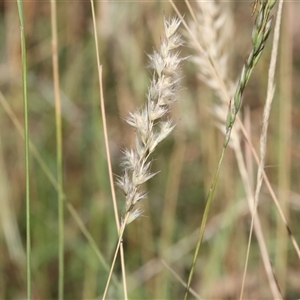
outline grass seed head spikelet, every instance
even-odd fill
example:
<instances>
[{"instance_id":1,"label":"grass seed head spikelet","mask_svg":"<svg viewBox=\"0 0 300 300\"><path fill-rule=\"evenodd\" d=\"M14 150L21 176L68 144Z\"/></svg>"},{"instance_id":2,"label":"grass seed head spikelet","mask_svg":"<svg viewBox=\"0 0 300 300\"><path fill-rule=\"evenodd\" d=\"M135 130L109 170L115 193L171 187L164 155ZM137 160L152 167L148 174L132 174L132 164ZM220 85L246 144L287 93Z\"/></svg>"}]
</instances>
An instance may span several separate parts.
<instances>
[{"instance_id":1,"label":"grass seed head spikelet","mask_svg":"<svg viewBox=\"0 0 300 300\"><path fill-rule=\"evenodd\" d=\"M145 106L130 113L126 121L131 126L135 128L135 148L123 151L124 156L122 164L124 168L123 175L117 178L117 184L124 192L126 199L126 207L127 223L130 223L140 216L142 212L136 205L147 196L142 190L141 186L159 172L151 172L151 161L149 157L154 151L158 144L169 135L175 126L172 120L166 117L172 103L176 100L176 94L179 87L179 67L182 60L177 49L182 43L181 36L176 32L181 22L176 18L164 21L165 37L160 46L152 55L148 55L150 62L150 68L153 69L153 75L148 89Z\"/></svg>"}]
</instances>

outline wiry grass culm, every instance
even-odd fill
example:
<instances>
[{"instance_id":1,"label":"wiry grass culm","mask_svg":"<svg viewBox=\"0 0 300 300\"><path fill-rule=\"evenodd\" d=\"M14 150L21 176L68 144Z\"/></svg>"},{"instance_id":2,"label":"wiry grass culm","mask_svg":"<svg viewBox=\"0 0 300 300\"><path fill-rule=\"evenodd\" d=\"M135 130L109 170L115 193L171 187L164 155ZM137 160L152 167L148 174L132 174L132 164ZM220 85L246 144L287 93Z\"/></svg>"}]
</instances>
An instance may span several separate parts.
<instances>
[{"instance_id":1,"label":"wiry grass culm","mask_svg":"<svg viewBox=\"0 0 300 300\"><path fill-rule=\"evenodd\" d=\"M214 90L219 99L210 111L213 117L217 118L217 126L225 135L226 113L226 107L228 107L229 99L234 95L233 84L228 73L229 68L228 63L229 52L228 46L232 42L233 36L231 28L233 28L232 17L229 10L216 1L206 2L197 2L196 10L196 14L186 0L186 2L194 21L189 24L190 30L187 36L190 44L198 53L192 58L198 68L198 78ZM239 117L237 117L237 122L232 129L229 145L234 151L238 163L238 167L247 197L248 204L252 217L254 229L264 266L268 279L270 288L274 296L278 298L278 290L275 277L272 268L259 216L255 213L254 204L254 192L251 183L251 176L247 171L240 143L242 132L249 146L255 159L260 166L263 159L259 159L246 131ZM298 246L293 236L280 207L278 201L262 167L260 169L262 173L258 178L264 178L266 184L272 196L277 209L281 218L287 229L296 252L299 253ZM258 7L259 1L253 8ZM246 265L248 260L248 254L247 252ZM263 136L267 135L265 129ZM277 36L280 30L276 30ZM272 67L273 73L276 68ZM242 291L244 284L242 281ZM266 99L270 99L269 95Z\"/></svg>"},{"instance_id":2,"label":"wiry grass culm","mask_svg":"<svg viewBox=\"0 0 300 300\"><path fill-rule=\"evenodd\" d=\"M283 2L279 0L279 5L276 20L274 37L273 42L271 60L269 69L268 80L268 91L265 105L263 115L262 126L262 130L260 140L260 161L257 172L257 180L254 201L248 244L242 283L240 297L241 300L243 297L245 282L246 275L249 258L250 249L253 229L255 220L257 217L257 208L259 200L259 196L263 180L263 170L265 166L266 147L267 141L267 134L269 122L270 113L274 96L275 90L275 86L274 81L275 75L279 41L282 7ZM274 298L278 299L282 298L281 292L278 287L278 283L271 279L273 272L270 265L268 274L269 278L270 287L273 294Z\"/></svg>"},{"instance_id":3,"label":"wiry grass culm","mask_svg":"<svg viewBox=\"0 0 300 300\"><path fill-rule=\"evenodd\" d=\"M142 185L159 172L152 173L150 156L154 151L159 143L168 136L175 126L173 121L167 116L171 105L177 100L176 95L179 88L179 66L182 60L177 49L182 43L180 35L176 32L181 22L176 18L164 21L165 38L162 42L158 51L154 51L153 55L149 55L150 63L150 67L154 70L152 79L148 89L147 98L145 106L134 111L130 115L126 120L128 124L134 127L136 135L135 140L135 148L123 150L124 156L123 162L124 172L118 179L117 183L124 193L125 197L125 212L122 218L121 227L119 234L119 239L104 293L103 298L105 298L119 248L126 225L132 222L142 214L142 209L138 206L140 201L146 197L146 193L142 189Z\"/></svg>"},{"instance_id":4,"label":"wiry grass culm","mask_svg":"<svg viewBox=\"0 0 300 300\"><path fill-rule=\"evenodd\" d=\"M279 144L278 155L279 166L278 175L278 197L280 200L280 205L287 220L290 222L291 214L287 199L291 198L291 184L293 177L290 172L295 161L290 158L291 145L293 138L292 132L293 108L292 103L293 97L292 93L293 89L293 80L294 74L293 70L294 60L293 56L294 42L294 37L288 27L293 19L293 12L297 10L294 5L297 3L282 1L284 6L283 19L280 40L280 50L281 56L278 65L282 75L280 85L278 88L280 92L279 117L278 116L279 124L279 139L283 142ZM280 216L277 217L276 224L276 238L277 242L276 247L277 251L274 260L275 270L278 275L278 282L284 296L286 294L288 283L287 277L288 271L288 257L287 253L288 245L286 230L287 229L293 244L295 244L294 236L291 236L291 232L287 226L279 220ZM300 252L298 246L298 258L300 261Z\"/></svg>"},{"instance_id":5,"label":"wiry grass culm","mask_svg":"<svg viewBox=\"0 0 300 300\"><path fill-rule=\"evenodd\" d=\"M22 79L23 91L24 113L24 135L25 157L25 161L26 199L26 276L27 296L27 300L31 299L31 238L30 213L30 185L29 162L29 135L28 112L27 84L27 64L26 47L24 21L24 17L22 0L17 0L18 8L20 25L21 43L22 67Z\"/></svg>"},{"instance_id":6,"label":"wiry grass culm","mask_svg":"<svg viewBox=\"0 0 300 300\"><path fill-rule=\"evenodd\" d=\"M51 19L52 41L52 53L53 75L55 106L56 134L56 138L57 148L56 146L57 156L56 164L57 170L58 194L58 235L59 239L58 248L58 268L59 272L58 277L58 299L64 299L64 206L63 177L62 144L62 124L61 107L60 90L59 75L58 52L57 25L57 13L56 0L51 0Z\"/></svg>"},{"instance_id":7,"label":"wiry grass culm","mask_svg":"<svg viewBox=\"0 0 300 300\"><path fill-rule=\"evenodd\" d=\"M189 24L190 28L185 24L188 35L189 42L194 49L198 52L193 58L193 62L199 67L198 78L215 91L221 101L213 106L211 110L212 115L217 119L217 126L225 135L226 113L226 108L234 93L232 80L227 72L229 68L227 64L228 58L228 49L224 49L231 43L230 38L229 30L233 26L232 21L232 17L229 10L219 4L222 4L216 1L206 2L197 2L199 10L197 14L195 14L188 1L185 1L193 18L194 23ZM241 150L240 139L242 134L247 143L256 162L259 166L259 159L250 136L238 115L237 121L232 129L229 145L235 152L238 163L239 171L241 175L246 192L250 209L253 210L254 197L250 182L251 180L245 168L245 164ZM289 235L295 250L300 259L300 252L299 247L285 216L283 210L279 204L279 201L267 176L265 170L263 170L263 178L276 207L279 215ZM259 1L252 4L253 14L257 11ZM265 244L264 239L258 238L259 243Z\"/></svg>"},{"instance_id":8,"label":"wiry grass culm","mask_svg":"<svg viewBox=\"0 0 300 300\"><path fill-rule=\"evenodd\" d=\"M205 208L202 219L197 243L192 264L190 270L184 299L187 299L196 263L202 240L213 195L216 187L221 166L226 149L230 140L231 132L236 119L236 117L241 105L243 93L253 70L260 58L267 39L271 30L272 18L270 15L271 10L277 2L273 0L271 1L260 1L258 5L258 10L252 34L252 44L253 48L248 57L246 58L233 99L230 100L227 117L225 135L222 151L219 160L216 172L213 178L212 183L207 196Z\"/></svg>"},{"instance_id":9,"label":"wiry grass culm","mask_svg":"<svg viewBox=\"0 0 300 300\"><path fill-rule=\"evenodd\" d=\"M102 67L100 64L100 58L98 41L97 34L97 30L95 13L94 2L95 1L91 0L91 6L93 22L94 33L95 47L96 53L97 67L99 82L100 103L102 120L103 129L105 146L107 161L111 193L114 210L116 226L119 233L120 231L120 225L119 216L117 208L116 198L115 193L113 177L111 162L108 140L106 116L104 99L103 90L102 71ZM121 259L121 263L123 282L124 298L126 299L128 298L127 293L126 275L125 270L124 254L123 249L123 245L120 246Z\"/></svg>"}]
</instances>

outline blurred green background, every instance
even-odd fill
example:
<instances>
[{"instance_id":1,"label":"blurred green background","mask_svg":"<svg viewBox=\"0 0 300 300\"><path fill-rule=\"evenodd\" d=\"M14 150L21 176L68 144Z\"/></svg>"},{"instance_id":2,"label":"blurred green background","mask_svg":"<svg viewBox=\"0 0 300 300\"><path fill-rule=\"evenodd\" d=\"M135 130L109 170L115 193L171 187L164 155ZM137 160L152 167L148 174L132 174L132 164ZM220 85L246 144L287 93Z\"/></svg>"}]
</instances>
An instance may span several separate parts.
<instances>
[{"instance_id":1,"label":"blurred green background","mask_svg":"<svg viewBox=\"0 0 300 300\"><path fill-rule=\"evenodd\" d=\"M197 78L197 68L188 58L182 65L182 88L179 101L175 104L171 113L177 124L174 132L158 148L153 157L152 171L161 171L147 185L148 199L143 202L144 216L128 226L124 238L125 258L130 299L182 299L185 289L161 261L165 260L186 282L208 190L221 152L223 137L215 125L215 120L209 111L217 96ZM59 68L63 124L63 162L64 192L95 240L108 265L111 263L118 236L115 223L108 176L99 101L99 87L90 1L57 1L57 7ZM96 10L101 63L103 67L104 92L113 174L121 174L122 148L133 146L134 132L124 120L128 113L143 104L151 76L147 57L159 44L163 35L163 18L176 15L169 2L153 1L126 1L120 2L96 1ZM25 246L26 239L24 142L15 125L17 120L23 128L23 111L19 21L16 2L3 0L0 4L0 120L1 124L0 147L0 299L18 299L26 297ZM274 103L269 127L266 172L277 195L283 195L281 202L295 238L300 244L300 189L300 84L300 23L297 13L300 3L286 3L283 16ZM236 299L239 294L251 219L234 153L228 148L207 223L207 231L200 253L192 287L205 299ZM45 1L25 1L24 6L27 53L30 139L51 172L56 175L56 137L51 45L50 3ZM32 259L32 299L57 299L58 269L58 237L57 192L32 153L30 158ZM94 299L101 297L108 274L91 248L74 219L66 208L65 213L65 299ZM300 263L267 189L263 186L258 209L270 258L286 299L300 298ZM251 16L251 1L223 2L232 12L233 23L232 42L228 47L231 77L235 81L251 48L251 32L255 16ZM243 116L247 109L250 120L252 141L258 152L263 107L265 99L272 34L264 52L246 89L241 111ZM269 299L271 295L255 236L253 236L244 299ZM186 21L192 19L183 1L175 2ZM116 187L120 215L124 209L124 197ZM111 298L120 298L117 286L112 282L109 294ZM182 56L189 56L195 53L188 44L182 48ZM251 176L255 187L257 163L248 159L253 169ZM121 270L118 264L114 273L121 283ZM241 139L242 148L246 151L245 142ZM282 257L283 263L276 263Z\"/></svg>"}]
</instances>

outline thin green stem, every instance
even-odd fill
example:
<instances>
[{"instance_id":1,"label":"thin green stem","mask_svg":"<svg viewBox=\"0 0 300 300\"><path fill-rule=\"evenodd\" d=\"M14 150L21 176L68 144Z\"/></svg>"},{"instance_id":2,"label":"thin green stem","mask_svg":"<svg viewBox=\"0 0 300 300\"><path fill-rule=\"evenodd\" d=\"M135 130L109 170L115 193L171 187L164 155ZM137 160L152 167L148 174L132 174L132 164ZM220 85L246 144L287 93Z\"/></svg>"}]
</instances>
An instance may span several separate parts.
<instances>
[{"instance_id":1,"label":"thin green stem","mask_svg":"<svg viewBox=\"0 0 300 300\"><path fill-rule=\"evenodd\" d=\"M59 77L59 70L57 48L57 17L56 12L57 12L55 0L51 0L51 20L52 42L52 53L53 73L55 104L56 132L57 154L57 171L58 193L58 234L59 238L58 255L58 267L59 271L58 278L58 299L63 299L64 275L64 203L63 196L64 198L63 187L63 178L62 155L62 129L61 106L60 94Z\"/></svg>"},{"instance_id":2,"label":"thin green stem","mask_svg":"<svg viewBox=\"0 0 300 300\"><path fill-rule=\"evenodd\" d=\"M191 283L193 276L195 266L202 241L206 225L209 212L212 198L214 194L220 171L226 148L227 144L226 146L224 143L220 158L219 159L218 166L216 171L209 191L207 196L205 208L199 232L196 248L194 254L193 261L191 266L188 280L185 293L184 299L186 300L190 289Z\"/></svg>"},{"instance_id":3,"label":"thin green stem","mask_svg":"<svg viewBox=\"0 0 300 300\"><path fill-rule=\"evenodd\" d=\"M22 0L17 1L20 22L21 44L22 66L22 80L23 90L24 112L24 133L25 155L25 169L26 191L26 273L27 299L31 299L31 246L30 223L30 189L29 182L30 184L29 171L29 141L28 118L28 110L27 87L27 75L26 52L26 47L24 25L23 8L22 4Z\"/></svg>"},{"instance_id":4,"label":"thin green stem","mask_svg":"<svg viewBox=\"0 0 300 300\"><path fill-rule=\"evenodd\" d=\"M250 230L248 241L246 257L241 290L240 295L240 299L244 299L243 298L244 289L249 258L253 229L254 228L256 219L258 218L257 213L257 208L259 200L259 195L261 187L263 180L263 172L265 165L265 161L267 138L267 133L270 113L274 96L275 88L274 80L275 76L277 58L278 54L278 49L280 33L280 26L281 20L282 6L283 2L279 0L279 6L277 14L274 37L273 42L271 58L268 76L268 90L263 116L261 137L260 138L260 160L257 173L257 180L254 201ZM272 270L271 265L268 259L268 265L266 266L266 270L271 290L274 298L278 299L282 299L281 291L279 290L278 283Z\"/></svg>"},{"instance_id":5,"label":"thin green stem","mask_svg":"<svg viewBox=\"0 0 300 300\"><path fill-rule=\"evenodd\" d=\"M231 132L241 105L244 90L250 78L252 71L259 60L270 32L273 18L270 17L270 13L276 2L276 0L265 0L260 3L259 9L252 32L252 50L247 58L246 58L233 99L230 100L227 117L225 134L222 151L219 161L217 169L215 174L207 197L206 204L201 224L197 243L192 264L190 271L186 290L184 298L186 300L187 298L194 271L206 224L212 198L214 193L225 151L230 140Z\"/></svg>"}]
</instances>

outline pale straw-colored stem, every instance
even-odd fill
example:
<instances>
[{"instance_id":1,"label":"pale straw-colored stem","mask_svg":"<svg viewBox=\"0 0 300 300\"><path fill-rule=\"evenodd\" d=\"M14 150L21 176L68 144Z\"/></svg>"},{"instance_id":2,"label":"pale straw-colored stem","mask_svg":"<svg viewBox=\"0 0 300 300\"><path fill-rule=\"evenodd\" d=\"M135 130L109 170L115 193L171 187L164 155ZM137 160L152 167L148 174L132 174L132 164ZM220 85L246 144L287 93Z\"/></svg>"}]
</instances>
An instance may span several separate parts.
<instances>
[{"instance_id":1,"label":"pale straw-colored stem","mask_svg":"<svg viewBox=\"0 0 300 300\"><path fill-rule=\"evenodd\" d=\"M24 137L25 159L25 171L26 203L26 277L27 299L31 299L31 237L30 206L30 190L29 149L29 133L28 110L27 83L27 66L26 43L24 23L24 16L22 0L17 1L19 17L20 25L21 44L22 66L22 78L23 92L24 114Z\"/></svg>"},{"instance_id":2,"label":"pale straw-colored stem","mask_svg":"<svg viewBox=\"0 0 300 300\"><path fill-rule=\"evenodd\" d=\"M279 0L279 4L274 32L273 44L272 49L271 58L268 77L268 86L267 97L264 109L263 116L262 131L260 139L260 161L258 166L256 187L254 201L251 223L248 244L242 283L240 297L241 300L243 298L243 294L246 275L249 258L251 242L254 224L257 219L257 208L259 199L259 195L261 187L263 180L263 172L265 164L266 147L267 137L267 133L269 117L273 99L275 90L274 82L278 50L280 32L280 28L282 12L282 7L283 1ZM268 267L267 273L271 290L274 298L277 299L282 299L282 296L279 290L273 274L271 266Z\"/></svg>"},{"instance_id":3,"label":"pale straw-colored stem","mask_svg":"<svg viewBox=\"0 0 300 300\"><path fill-rule=\"evenodd\" d=\"M240 75L240 77L233 99L230 100L226 121L226 125L225 136L221 155L219 160L218 167L215 173L208 195L201 225L198 239L192 264L189 275L187 287L185 295L185 299L187 298L189 289L194 271L195 266L201 243L208 214L213 194L218 180L218 176L226 148L230 140L232 129L239 110L241 105L242 96L251 74L261 55L266 41L269 35L271 29L272 19L268 16L276 1L267 1L261 3L252 33L252 49L246 60ZM175 6L171 0L172 4L175 9Z\"/></svg>"},{"instance_id":4,"label":"pale straw-colored stem","mask_svg":"<svg viewBox=\"0 0 300 300\"><path fill-rule=\"evenodd\" d=\"M100 101L102 121L104 137L106 153L107 161L109 176L111 191L113 206L114 208L115 220L118 232L120 231L120 225L115 193L113 175L111 164L111 161L109 147L106 120L105 106L103 93L102 74L102 67L100 63L99 50L97 34L96 18L95 15L94 2L95 1L91 0L91 6L93 23L96 55L98 75L99 76L100 96ZM123 245L121 245L121 263L123 283L124 296L126 300L128 298L127 293L126 275L125 268Z\"/></svg>"},{"instance_id":5,"label":"pale straw-colored stem","mask_svg":"<svg viewBox=\"0 0 300 300\"><path fill-rule=\"evenodd\" d=\"M53 79L54 85L55 108L56 130L57 154L57 171L58 193L58 234L59 238L58 261L58 267L59 271L58 278L58 299L63 299L64 295L64 203L63 196L64 198L63 185L63 172L62 149L62 122L61 109L60 88L59 75L58 52L57 23L57 15L56 0L51 0L51 18L52 48Z\"/></svg>"},{"instance_id":6,"label":"pale straw-colored stem","mask_svg":"<svg viewBox=\"0 0 300 300\"><path fill-rule=\"evenodd\" d=\"M113 271L120 246L123 244L123 234L129 217L129 213L127 213L123 221L122 225L120 229L118 242L116 247L113 259L109 273L105 288L102 298L102 300L105 300L108 290L110 282L112 277ZM127 295L127 291L126 289L126 293Z\"/></svg>"},{"instance_id":7,"label":"pale straw-colored stem","mask_svg":"<svg viewBox=\"0 0 300 300\"><path fill-rule=\"evenodd\" d=\"M293 100L298 98L293 99L294 95L294 86L297 86L297 80L294 74L295 58L295 52L294 52L296 41L294 33L295 23L298 17L296 13L298 2L292 2L286 3L284 5L282 20L282 24L280 40L279 72L280 76L278 80L278 120L278 145L277 149L278 157L278 196L281 207L287 220L293 215L290 212L290 202L292 194L291 190L293 178L292 168L295 162L292 154L294 130L293 123L294 109ZM284 297L288 289L289 244L288 242L290 231L287 235L285 224L280 220L280 216L276 216L276 244L275 242L276 253L274 259L274 267L276 271L279 285Z\"/></svg>"}]
</instances>

